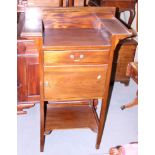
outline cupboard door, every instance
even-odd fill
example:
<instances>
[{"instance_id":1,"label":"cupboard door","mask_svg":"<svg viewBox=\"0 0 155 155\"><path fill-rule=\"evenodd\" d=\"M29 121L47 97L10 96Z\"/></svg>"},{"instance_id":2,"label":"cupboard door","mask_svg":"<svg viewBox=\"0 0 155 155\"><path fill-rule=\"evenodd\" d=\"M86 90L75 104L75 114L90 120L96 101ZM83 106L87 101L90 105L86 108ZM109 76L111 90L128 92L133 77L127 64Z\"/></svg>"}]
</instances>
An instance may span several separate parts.
<instances>
[{"instance_id":1,"label":"cupboard door","mask_svg":"<svg viewBox=\"0 0 155 155\"><path fill-rule=\"evenodd\" d=\"M27 100L27 92L26 77L26 58L24 57L19 57L21 56L17 57L17 96L18 102L25 101Z\"/></svg>"},{"instance_id":2,"label":"cupboard door","mask_svg":"<svg viewBox=\"0 0 155 155\"><path fill-rule=\"evenodd\" d=\"M17 56L18 62L17 66L18 70L17 72L18 76L18 102L23 103L30 103L34 102L39 101L40 90L39 83L39 64L38 55L37 42L33 39L35 38L31 38L23 40L18 40L17 45Z\"/></svg>"},{"instance_id":3,"label":"cupboard door","mask_svg":"<svg viewBox=\"0 0 155 155\"><path fill-rule=\"evenodd\" d=\"M29 100L33 101L34 100L35 102L35 98L37 100L39 100L40 91L39 80L39 69L38 56L27 56L26 61L27 78L27 86L28 96Z\"/></svg>"},{"instance_id":4,"label":"cupboard door","mask_svg":"<svg viewBox=\"0 0 155 155\"><path fill-rule=\"evenodd\" d=\"M44 88L45 100L58 100L63 98L64 100L71 99L84 99L82 98L88 99L95 98L99 98L103 97L104 91L103 87L104 88L106 76L108 65L107 64L103 65L93 65L69 66L45 66L44 69Z\"/></svg>"},{"instance_id":5,"label":"cupboard door","mask_svg":"<svg viewBox=\"0 0 155 155\"><path fill-rule=\"evenodd\" d=\"M22 102L25 103L39 101L40 90L39 83L39 70L38 57L33 57L24 55L20 56L20 54L17 59L17 86L18 102Z\"/></svg>"}]
</instances>

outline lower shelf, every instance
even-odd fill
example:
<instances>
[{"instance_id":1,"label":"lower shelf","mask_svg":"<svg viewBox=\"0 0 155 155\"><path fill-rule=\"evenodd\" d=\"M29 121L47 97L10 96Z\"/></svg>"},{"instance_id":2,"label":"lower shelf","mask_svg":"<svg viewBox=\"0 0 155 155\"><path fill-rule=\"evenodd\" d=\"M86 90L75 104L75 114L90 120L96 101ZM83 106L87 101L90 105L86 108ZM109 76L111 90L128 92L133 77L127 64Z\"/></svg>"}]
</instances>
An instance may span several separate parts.
<instances>
[{"instance_id":1,"label":"lower shelf","mask_svg":"<svg viewBox=\"0 0 155 155\"><path fill-rule=\"evenodd\" d=\"M97 132L98 126L98 118L95 110L93 106L87 105L77 105L73 106L67 105L69 106L55 106L57 107L52 106L49 104L47 104L47 107L45 121L45 132L47 132L56 129L63 129L80 128L89 128L95 132Z\"/></svg>"}]
</instances>

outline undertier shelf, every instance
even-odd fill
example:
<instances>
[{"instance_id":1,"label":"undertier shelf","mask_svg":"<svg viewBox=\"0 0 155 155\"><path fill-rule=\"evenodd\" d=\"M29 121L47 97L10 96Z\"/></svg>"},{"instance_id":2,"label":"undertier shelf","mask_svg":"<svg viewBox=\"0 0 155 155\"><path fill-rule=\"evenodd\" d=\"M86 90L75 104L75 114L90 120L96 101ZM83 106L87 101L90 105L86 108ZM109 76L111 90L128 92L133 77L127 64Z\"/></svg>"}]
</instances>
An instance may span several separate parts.
<instances>
[{"instance_id":1,"label":"undertier shelf","mask_svg":"<svg viewBox=\"0 0 155 155\"><path fill-rule=\"evenodd\" d=\"M95 132L97 132L98 126L98 118L94 107L89 105L90 104L84 105L78 105L72 106L68 105L62 106L52 106L52 104L47 104L47 107L45 121L45 132L47 132L56 129L64 129L83 128L89 128Z\"/></svg>"}]
</instances>

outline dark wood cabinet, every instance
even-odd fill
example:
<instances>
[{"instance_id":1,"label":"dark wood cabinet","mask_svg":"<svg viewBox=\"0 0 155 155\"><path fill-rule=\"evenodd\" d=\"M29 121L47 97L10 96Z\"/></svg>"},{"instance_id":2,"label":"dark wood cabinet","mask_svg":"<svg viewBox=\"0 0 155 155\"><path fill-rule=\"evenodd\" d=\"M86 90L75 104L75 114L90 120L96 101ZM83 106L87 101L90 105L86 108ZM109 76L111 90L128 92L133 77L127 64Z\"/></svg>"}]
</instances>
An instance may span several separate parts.
<instances>
[{"instance_id":1,"label":"dark wood cabinet","mask_svg":"<svg viewBox=\"0 0 155 155\"><path fill-rule=\"evenodd\" d=\"M35 103L39 102L39 97L40 93L39 88L39 68L38 51L34 40L30 40L26 39L27 40L22 39L18 39L17 48L17 90L18 98L17 96L18 102L18 113L26 113L22 110L25 108L28 108L33 106Z\"/></svg>"},{"instance_id":2,"label":"dark wood cabinet","mask_svg":"<svg viewBox=\"0 0 155 155\"><path fill-rule=\"evenodd\" d=\"M42 152L44 148L45 135L55 129L89 128L97 132L96 148L99 148L106 118L108 101L108 95L114 50L119 41L132 35L132 33L121 23L114 17L115 13L115 8L89 7L63 8L51 8L39 8L39 10L42 15L43 23L45 28L42 37L43 42L39 45L43 48L39 51L40 75L40 114L41 118L40 139L40 151ZM92 100L102 99L102 103L100 111L100 116L98 117ZM77 101L82 101L79 105Z\"/></svg>"}]
</instances>

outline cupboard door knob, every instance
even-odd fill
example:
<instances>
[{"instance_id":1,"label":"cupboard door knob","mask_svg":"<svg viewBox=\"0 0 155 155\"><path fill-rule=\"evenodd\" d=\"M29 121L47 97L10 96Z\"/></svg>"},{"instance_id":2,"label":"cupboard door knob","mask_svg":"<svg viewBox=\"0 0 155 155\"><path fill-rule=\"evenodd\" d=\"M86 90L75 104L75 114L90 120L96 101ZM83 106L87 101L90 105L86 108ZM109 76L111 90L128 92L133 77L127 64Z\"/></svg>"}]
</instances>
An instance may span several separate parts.
<instances>
[{"instance_id":1,"label":"cupboard door knob","mask_svg":"<svg viewBox=\"0 0 155 155\"><path fill-rule=\"evenodd\" d=\"M71 59L74 59L75 57L72 53L70 56Z\"/></svg>"},{"instance_id":2,"label":"cupboard door knob","mask_svg":"<svg viewBox=\"0 0 155 155\"><path fill-rule=\"evenodd\" d=\"M102 76L100 74L99 76L98 74L97 79L100 80Z\"/></svg>"},{"instance_id":3,"label":"cupboard door knob","mask_svg":"<svg viewBox=\"0 0 155 155\"><path fill-rule=\"evenodd\" d=\"M44 84L45 87L48 87L49 86L49 82L47 81L45 81Z\"/></svg>"}]
</instances>

